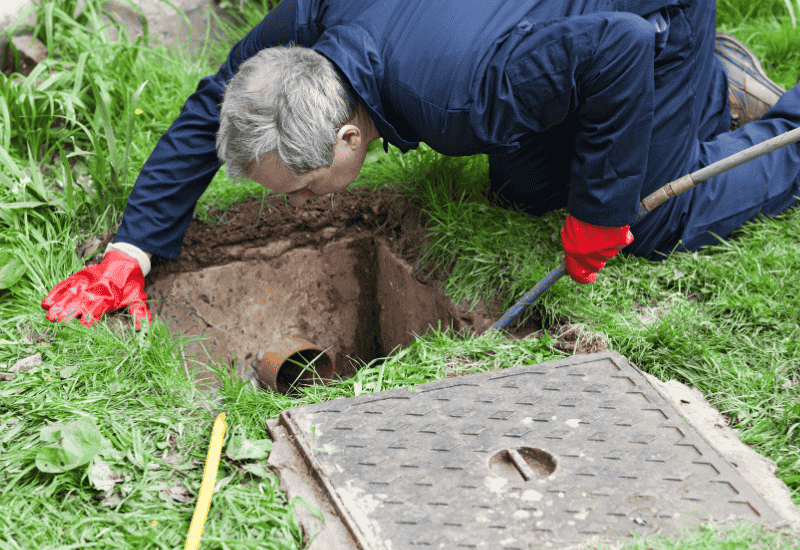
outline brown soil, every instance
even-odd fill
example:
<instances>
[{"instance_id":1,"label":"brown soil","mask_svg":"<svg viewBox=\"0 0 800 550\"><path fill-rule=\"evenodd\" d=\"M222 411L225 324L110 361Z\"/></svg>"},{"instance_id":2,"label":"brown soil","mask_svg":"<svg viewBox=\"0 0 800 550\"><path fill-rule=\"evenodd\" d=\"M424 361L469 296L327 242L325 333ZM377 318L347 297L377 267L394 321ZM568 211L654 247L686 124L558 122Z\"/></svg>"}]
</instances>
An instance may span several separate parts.
<instances>
[{"instance_id":1,"label":"brown soil","mask_svg":"<svg viewBox=\"0 0 800 550\"><path fill-rule=\"evenodd\" d=\"M186 272L229 263L232 253L246 258L248 249L262 248L278 240L288 239L292 242L289 249L323 244L335 239L370 235L384 238L393 244L393 251L413 264L422 256L417 252L424 238L424 213L418 200L401 196L398 192L388 189L380 189L374 192L364 189L355 189L335 196L333 210L329 201L308 201L303 208L294 208L279 198L273 198L271 203L250 199L236 205L224 214L213 210L209 213L218 218L220 223L207 223L194 218L189 225L178 261L154 256L152 272L146 277L146 285L169 274ZM110 230L104 233L92 236L78 246L76 251L79 257L89 256L96 251L102 252L108 243L114 240L115 232ZM100 262L100 257L96 256L86 263L92 265Z\"/></svg>"},{"instance_id":2,"label":"brown soil","mask_svg":"<svg viewBox=\"0 0 800 550\"><path fill-rule=\"evenodd\" d=\"M213 225L193 219L185 236L183 249L178 261L156 261L147 282L171 273L191 271L227 263L231 260L231 252L246 259L248 249L261 248L280 239L291 240L290 249L324 244L335 239L370 235L384 237L390 242L395 243L394 252L408 258L408 252L419 245L423 235L421 231L414 231L410 227L421 227L422 209L417 201L399 196L397 192L384 189L373 192L364 189L335 195L333 209L329 200L308 201L304 207L296 209L279 198L272 198L272 203L263 205L259 199L252 199L239 204L229 211L221 214L212 212L220 218L221 224Z\"/></svg>"}]
</instances>

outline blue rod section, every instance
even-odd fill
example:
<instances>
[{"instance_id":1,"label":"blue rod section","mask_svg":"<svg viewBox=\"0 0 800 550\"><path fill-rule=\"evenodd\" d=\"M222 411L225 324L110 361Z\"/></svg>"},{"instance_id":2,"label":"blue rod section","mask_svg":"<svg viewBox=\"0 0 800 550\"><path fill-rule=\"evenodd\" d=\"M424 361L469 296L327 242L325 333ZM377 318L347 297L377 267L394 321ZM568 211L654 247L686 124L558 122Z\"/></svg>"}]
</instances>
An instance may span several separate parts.
<instances>
[{"instance_id":1,"label":"blue rod section","mask_svg":"<svg viewBox=\"0 0 800 550\"><path fill-rule=\"evenodd\" d=\"M566 263L563 259L560 264L550 272L529 291L496 322L489 328L497 330L504 329L510 324L523 312L531 305L548 289L557 281L566 274Z\"/></svg>"}]
</instances>

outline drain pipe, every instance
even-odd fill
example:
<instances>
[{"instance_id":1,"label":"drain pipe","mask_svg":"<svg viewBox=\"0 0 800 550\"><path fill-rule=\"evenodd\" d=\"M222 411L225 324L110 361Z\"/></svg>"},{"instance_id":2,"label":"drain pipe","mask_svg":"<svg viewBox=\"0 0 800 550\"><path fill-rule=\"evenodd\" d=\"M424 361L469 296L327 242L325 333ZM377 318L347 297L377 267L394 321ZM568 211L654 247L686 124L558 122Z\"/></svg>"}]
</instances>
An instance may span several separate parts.
<instances>
[{"instance_id":1,"label":"drain pipe","mask_svg":"<svg viewBox=\"0 0 800 550\"><path fill-rule=\"evenodd\" d=\"M262 387L284 394L289 393L293 388L318 384L333 380L334 370L334 363L328 352L319 346L301 338L289 337L284 337L274 341L257 354L256 358L252 365L258 380Z\"/></svg>"}]
</instances>

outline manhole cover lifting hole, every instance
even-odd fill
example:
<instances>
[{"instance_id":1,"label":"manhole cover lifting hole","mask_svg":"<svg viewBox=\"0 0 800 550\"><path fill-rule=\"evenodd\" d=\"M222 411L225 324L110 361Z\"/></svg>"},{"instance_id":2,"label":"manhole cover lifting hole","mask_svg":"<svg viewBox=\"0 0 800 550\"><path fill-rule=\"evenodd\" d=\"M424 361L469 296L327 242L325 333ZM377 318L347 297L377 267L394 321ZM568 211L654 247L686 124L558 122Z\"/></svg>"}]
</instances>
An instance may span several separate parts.
<instances>
[{"instance_id":1,"label":"manhole cover lifting hole","mask_svg":"<svg viewBox=\"0 0 800 550\"><path fill-rule=\"evenodd\" d=\"M518 449L505 449L493 455L489 461L489 466L492 472L510 481L527 481L544 478L552 474L556 468L556 460L550 453L538 448L522 447Z\"/></svg>"},{"instance_id":2,"label":"manhole cover lifting hole","mask_svg":"<svg viewBox=\"0 0 800 550\"><path fill-rule=\"evenodd\" d=\"M655 532L674 533L709 519L730 518L762 522L781 521L778 515L719 454L697 435L626 359L614 351L525 366L418 385L413 392L401 389L304 406L282 412L279 421L316 473L347 526L364 549L411 548L421 533L442 532L459 522L466 537L489 549L501 533L506 548L558 547L580 543L590 533L599 533L604 540L615 540L634 531L646 536ZM640 418L641 422L620 422L625 418ZM395 431L384 430L390 420ZM513 378L526 384L508 384Z\"/></svg>"}]
</instances>

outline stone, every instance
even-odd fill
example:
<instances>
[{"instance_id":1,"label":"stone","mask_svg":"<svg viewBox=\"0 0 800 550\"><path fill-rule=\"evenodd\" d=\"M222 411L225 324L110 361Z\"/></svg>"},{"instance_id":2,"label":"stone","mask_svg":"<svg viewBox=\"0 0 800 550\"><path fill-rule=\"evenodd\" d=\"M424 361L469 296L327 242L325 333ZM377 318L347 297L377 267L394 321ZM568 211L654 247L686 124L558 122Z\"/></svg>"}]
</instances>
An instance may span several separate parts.
<instances>
[{"instance_id":1,"label":"stone","mask_svg":"<svg viewBox=\"0 0 800 550\"><path fill-rule=\"evenodd\" d=\"M223 21L232 22L232 17L213 0L172 0L171 2L181 13L162 0L132 0L137 9L124 0L109 0L103 4L104 9L125 27L128 36L132 42L139 36L143 36L144 18L147 22L150 46L163 45L169 50L182 49L194 57L204 45L206 30L210 27L209 36L213 39L221 30L211 13ZM114 27L109 27L109 32L112 39L118 38ZM225 59L212 60L212 64L221 64ZM104 16L105 22L110 21Z\"/></svg>"},{"instance_id":2,"label":"stone","mask_svg":"<svg viewBox=\"0 0 800 550\"><path fill-rule=\"evenodd\" d=\"M38 39L26 34L25 35L13 36L11 40L11 47L8 48L3 65L3 71L7 76L13 73L18 73L24 76L29 75L37 64L47 58L48 54L46 46ZM14 82L23 83L22 78L16 76L12 78ZM38 86L44 81L40 78L36 78L35 85Z\"/></svg>"},{"instance_id":3,"label":"stone","mask_svg":"<svg viewBox=\"0 0 800 550\"><path fill-rule=\"evenodd\" d=\"M34 65L46 59L48 55L47 48L43 42L29 34L11 37L14 47L19 51L21 59L24 56L25 61Z\"/></svg>"}]
</instances>

